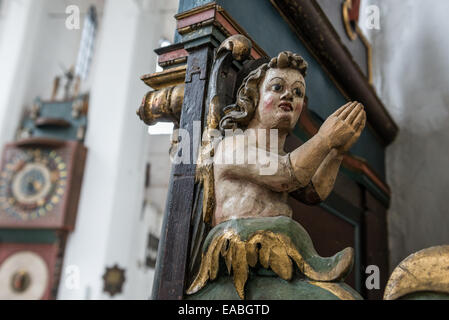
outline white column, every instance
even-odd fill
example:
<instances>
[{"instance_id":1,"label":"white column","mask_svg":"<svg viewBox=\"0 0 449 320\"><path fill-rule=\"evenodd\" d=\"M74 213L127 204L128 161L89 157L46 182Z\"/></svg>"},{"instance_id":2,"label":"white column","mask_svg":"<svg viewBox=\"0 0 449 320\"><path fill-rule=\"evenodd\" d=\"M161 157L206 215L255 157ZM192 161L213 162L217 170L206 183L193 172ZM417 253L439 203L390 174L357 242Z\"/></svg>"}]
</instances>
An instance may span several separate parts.
<instances>
[{"instance_id":1,"label":"white column","mask_svg":"<svg viewBox=\"0 0 449 320\"><path fill-rule=\"evenodd\" d=\"M100 29L91 93L89 113L89 124L86 139L86 144L89 150L78 214L76 229L69 239L64 260L64 268L73 265L78 267L80 272L80 285L78 289L69 288L65 285L66 275L61 276L58 299L105 299L110 297L102 292L103 286L102 276L106 268L117 264L126 270L126 279L124 293L113 297L118 299L139 298L147 298L151 295L149 287L147 296L141 297L135 287L144 285L138 269L135 250L143 248L135 241L145 241L145 239L136 239L136 230L142 222L140 218L143 198L145 165L148 151L148 141L147 130L135 113L145 92L149 90L139 78L143 73L154 72L156 57L152 50L158 46L158 41L162 34L157 13L157 0L150 1L107 1L104 10L103 22ZM147 286L151 285L150 278Z\"/></svg>"},{"instance_id":2,"label":"white column","mask_svg":"<svg viewBox=\"0 0 449 320\"><path fill-rule=\"evenodd\" d=\"M32 57L29 53L35 45L35 37L44 12L41 0L7 0L3 5L2 30L0 30L0 147L6 142L13 140L16 129L19 123L23 108L28 73L32 62Z\"/></svg>"}]
</instances>

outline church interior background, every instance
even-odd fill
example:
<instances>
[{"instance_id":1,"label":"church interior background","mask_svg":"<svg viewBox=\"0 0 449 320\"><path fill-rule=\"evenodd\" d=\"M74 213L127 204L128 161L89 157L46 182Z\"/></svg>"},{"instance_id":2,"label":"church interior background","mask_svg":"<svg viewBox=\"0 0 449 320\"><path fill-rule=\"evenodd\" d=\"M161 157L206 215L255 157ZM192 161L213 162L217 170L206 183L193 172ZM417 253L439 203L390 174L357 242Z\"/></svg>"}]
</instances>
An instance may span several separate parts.
<instances>
[{"instance_id":1,"label":"church interior background","mask_svg":"<svg viewBox=\"0 0 449 320\"><path fill-rule=\"evenodd\" d=\"M146 126L136 114L141 101L158 78L146 76L184 67L185 77L186 52L195 45L194 30L207 27L189 24L189 12L203 6L220 13L217 30L232 28L245 33L258 45L253 47L258 56L273 56L282 50L295 50L312 61L309 72L319 74L310 80L310 118L319 122L334 111L321 106L329 103L335 110L346 98L339 90L311 48L302 44L289 24L277 13L274 4L282 1L258 0L223 0L214 2L206 0L0 0L0 142L3 151L0 184L0 299L151 299L167 199L174 196L169 192L172 165L169 152L172 142L173 124L169 122ZM433 246L449 244L449 215L447 211L449 143L449 68L449 40L444 32L449 26L446 14L449 10L448 0L434 0L431 5L417 0L312 0L320 7L369 84L383 109L353 150L354 156L337 180L335 192L328 203L318 209L309 209L291 199L294 215L309 231L321 255L328 256L348 245L356 248L355 269L347 281L367 299L381 299L388 276L401 261L414 252ZM381 288L370 291L363 286L369 264L378 265L381 270ZM350 2L358 5L357 18L346 25L340 8ZM29 199L30 188L55 193L46 201ZM25 186L14 175L21 170L36 180ZM305 121L295 133L303 141L310 132ZM33 268L31 279L20 272L20 266ZM347 208L347 217L327 212ZM47 166L25 164L30 157ZM14 203L18 198L25 204L19 211ZM357 86L356 79L348 79L345 86ZM52 210L62 215L51 219ZM270 23L263 22L264 18L274 16Z\"/></svg>"}]
</instances>

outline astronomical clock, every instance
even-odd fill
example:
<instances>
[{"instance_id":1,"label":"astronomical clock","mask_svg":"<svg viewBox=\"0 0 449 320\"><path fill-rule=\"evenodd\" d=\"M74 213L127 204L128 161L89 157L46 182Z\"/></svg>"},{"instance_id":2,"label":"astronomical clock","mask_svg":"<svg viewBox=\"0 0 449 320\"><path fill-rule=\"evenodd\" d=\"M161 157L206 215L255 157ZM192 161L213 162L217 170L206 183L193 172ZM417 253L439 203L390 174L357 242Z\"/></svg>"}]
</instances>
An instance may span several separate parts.
<instances>
[{"instance_id":1,"label":"astronomical clock","mask_svg":"<svg viewBox=\"0 0 449 320\"><path fill-rule=\"evenodd\" d=\"M52 139L35 138L7 145L4 150L3 160L0 172L0 226L10 228L39 228L73 230L74 226L82 174L82 168L86 152L84 146L78 142L70 141L60 141Z\"/></svg>"},{"instance_id":2,"label":"astronomical clock","mask_svg":"<svg viewBox=\"0 0 449 320\"><path fill-rule=\"evenodd\" d=\"M9 299L55 299L57 292L66 240L70 232L75 228L77 211L87 150L83 143L84 133L86 129L87 109L87 96L82 96L59 102L53 101L45 102L38 99L32 109L22 121L19 139L15 142L6 144L3 149L0 167L0 300Z\"/></svg>"}]
</instances>

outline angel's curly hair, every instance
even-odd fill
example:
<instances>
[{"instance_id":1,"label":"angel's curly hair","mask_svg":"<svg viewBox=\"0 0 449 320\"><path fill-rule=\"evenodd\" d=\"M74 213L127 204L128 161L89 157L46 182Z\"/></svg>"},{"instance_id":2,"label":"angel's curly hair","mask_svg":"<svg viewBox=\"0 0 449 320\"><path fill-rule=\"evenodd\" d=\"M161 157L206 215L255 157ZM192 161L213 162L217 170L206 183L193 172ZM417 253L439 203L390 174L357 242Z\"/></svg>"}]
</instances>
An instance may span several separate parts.
<instances>
[{"instance_id":1,"label":"angel's curly hair","mask_svg":"<svg viewBox=\"0 0 449 320\"><path fill-rule=\"evenodd\" d=\"M265 76L267 71L271 68L277 68L281 69L286 68L292 68L297 70L305 77L306 75L308 64L301 56L288 51L283 51L276 57L272 58L269 62L262 65L250 73L243 81L237 92L237 99L236 103L229 106L224 109L224 115L220 122L220 127L222 130L227 129L235 129L239 128L244 129L253 117L259 102L259 86Z\"/></svg>"}]
</instances>

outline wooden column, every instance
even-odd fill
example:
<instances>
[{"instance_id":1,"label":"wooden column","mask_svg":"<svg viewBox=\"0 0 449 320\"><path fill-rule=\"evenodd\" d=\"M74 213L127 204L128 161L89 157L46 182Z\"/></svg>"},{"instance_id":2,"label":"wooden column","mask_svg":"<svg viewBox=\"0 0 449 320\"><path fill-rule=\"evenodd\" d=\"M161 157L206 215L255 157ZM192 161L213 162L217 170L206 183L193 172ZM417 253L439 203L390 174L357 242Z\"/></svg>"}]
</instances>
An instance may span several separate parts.
<instances>
[{"instance_id":1,"label":"wooden column","mask_svg":"<svg viewBox=\"0 0 449 320\"><path fill-rule=\"evenodd\" d=\"M193 127L195 121L202 121L204 112L204 104L207 93L207 87L209 68L212 57L212 46L205 44L188 50L189 54L187 62L185 91L180 123L180 127L188 132L190 136L190 164L178 164L173 166L166 208L165 219L162 231L153 290L153 299L172 300L179 300L183 298L186 279L186 268L188 260L192 210L194 205L196 160L194 156L199 146L193 137Z\"/></svg>"}]
</instances>

